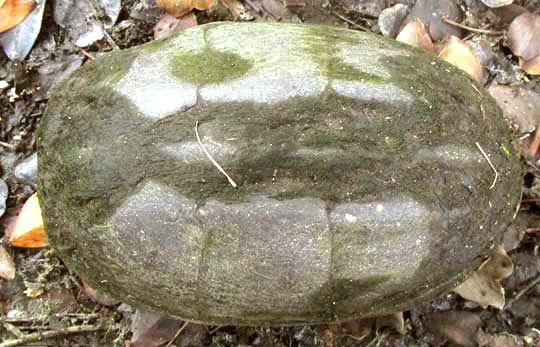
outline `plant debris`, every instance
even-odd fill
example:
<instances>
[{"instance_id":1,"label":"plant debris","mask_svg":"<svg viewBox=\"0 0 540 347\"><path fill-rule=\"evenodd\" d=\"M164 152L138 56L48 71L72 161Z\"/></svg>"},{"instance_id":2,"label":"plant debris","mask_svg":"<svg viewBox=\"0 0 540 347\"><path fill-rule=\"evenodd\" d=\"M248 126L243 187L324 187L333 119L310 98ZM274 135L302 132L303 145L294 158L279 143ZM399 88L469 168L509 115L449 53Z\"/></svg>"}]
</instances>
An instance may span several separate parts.
<instances>
[{"instance_id":1,"label":"plant debris","mask_svg":"<svg viewBox=\"0 0 540 347\"><path fill-rule=\"evenodd\" d=\"M434 52L434 47L431 38L428 33L424 24L420 20L416 19L405 25L405 26L396 37L396 40L416 47L422 48L429 52Z\"/></svg>"},{"instance_id":2,"label":"plant debris","mask_svg":"<svg viewBox=\"0 0 540 347\"><path fill-rule=\"evenodd\" d=\"M528 12L520 15L513 20L508 29L507 40L507 44L514 54L520 58L520 65L526 73L533 75L540 75L540 16Z\"/></svg>"},{"instance_id":3,"label":"plant debris","mask_svg":"<svg viewBox=\"0 0 540 347\"><path fill-rule=\"evenodd\" d=\"M45 232L37 193L34 193L24 204L17 218L14 228L10 234L9 241L12 246L26 248L40 248L48 245L48 240Z\"/></svg>"},{"instance_id":4,"label":"plant debris","mask_svg":"<svg viewBox=\"0 0 540 347\"><path fill-rule=\"evenodd\" d=\"M466 72L473 79L478 82L482 81L483 75L483 69L478 59L468 45L458 38L454 36L451 36L446 44L439 54L439 58L440 58L457 67Z\"/></svg>"},{"instance_id":5,"label":"plant debris","mask_svg":"<svg viewBox=\"0 0 540 347\"><path fill-rule=\"evenodd\" d=\"M11 258L11 257L4 247L0 244L0 277L5 279L8 280L13 280L15 277L15 264Z\"/></svg>"},{"instance_id":6,"label":"plant debris","mask_svg":"<svg viewBox=\"0 0 540 347\"><path fill-rule=\"evenodd\" d=\"M31 0L4 0L0 2L0 33L10 29L14 27L23 21L30 13L36 6L35 1Z\"/></svg>"},{"instance_id":7,"label":"plant debris","mask_svg":"<svg viewBox=\"0 0 540 347\"><path fill-rule=\"evenodd\" d=\"M216 5L216 0L157 0L158 5L162 8L169 14L175 17L181 17L189 13L194 9L201 10L206 10L210 9Z\"/></svg>"},{"instance_id":8,"label":"plant debris","mask_svg":"<svg viewBox=\"0 0 540 347\"><path fill-rule=\"evenodd\" d=\"M504 308L505 302L505 293L500 283L501 280L511 275L513 268L513 264L511 259L506 253L502 247L498 247L497 252L489 259L482 264L478 270L463 283L453 290L464 298L479 304L483 308L490 306L494 307L500 310Z\"/></svg>"}]
</instances>

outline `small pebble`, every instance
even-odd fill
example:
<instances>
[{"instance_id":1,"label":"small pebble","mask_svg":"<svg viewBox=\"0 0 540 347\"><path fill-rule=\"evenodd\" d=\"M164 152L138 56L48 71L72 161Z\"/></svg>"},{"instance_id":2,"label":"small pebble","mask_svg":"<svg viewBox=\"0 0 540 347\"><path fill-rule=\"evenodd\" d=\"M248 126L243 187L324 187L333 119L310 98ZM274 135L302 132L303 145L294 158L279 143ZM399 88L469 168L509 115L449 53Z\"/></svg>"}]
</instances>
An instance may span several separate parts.
<instances>
[{"instance_id":1,"label":"small pebble","mask_svg":"<svg viewBox=\"0 0 540 347\"><path fill-rule=\"evenodd\" d=\"M397 4L382 11L379 17L378 22L379 27L382 34L387 37L395 38L399 32L404 19L407 14L408 10L407 6L402 4Z\"/></svg>"},{"instance_id":2,"label":"small pebble","mask_svg":"<svg viewBox=\"0 0 540 347\"><path fill-rule=\"evenodd\" d=\"M0 179L0 217L4 214L6 207L6 200L8 196L9 190L7 185L4 181Z\"/></svg>"},{"instance_id":3,"label":"small pebble","mask_svg":"<svg viewBox=\"0 0 540 347\"><path fill-rule=\"evenodd\" d=\"M26 158L17 164L14 170L14 174L18 181L33 185L37 185L37 169L38 165L37 158L37 152Z\"/></svg>"}]
</instances>

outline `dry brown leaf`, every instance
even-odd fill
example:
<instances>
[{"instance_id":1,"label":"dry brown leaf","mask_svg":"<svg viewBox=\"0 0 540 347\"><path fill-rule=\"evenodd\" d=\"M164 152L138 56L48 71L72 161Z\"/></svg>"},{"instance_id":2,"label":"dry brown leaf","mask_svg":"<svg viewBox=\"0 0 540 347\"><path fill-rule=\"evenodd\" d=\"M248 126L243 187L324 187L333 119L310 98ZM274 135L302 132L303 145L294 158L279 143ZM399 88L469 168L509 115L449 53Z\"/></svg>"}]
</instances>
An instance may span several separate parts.
<instances>
[{"instance_id":1,"label":"dry brown leaf","mask_svg":"<svg viewBox=\"0 0 540 347\"><path fill-rule=\"evenodd\" d=\"M439 54L439 58L440 58L457 67L466 72L470 77L479 82L482 80L483 74L483 69L478 59L474 54L471 48L464 42L460 39L454 36L451 36L447 43Z\"/></svg>"},{"instance_id":2,"label":"dry brown leaf","mask_svg":"<svg viewBox=\"0 0 540 347\"><path fill-rule=\"evenodd\" d=\"M509 5L514 1L512 0L481 0L485 5L491 8L496 8Z\"/></svg>"},{"instance_id":3,"label":"dry brown leaf","mask_svg":"<svg viewBox=\"0 0 540 347\"><path fill-rule=\"evenodd\" d=\"M165 38L170 36L178 30L180 21L177 17L167 14L158 21L154 27L154 39L156 40Z\"/></svg>"},{"instance_id":4,"label":"dry brown leaf","mask_svg":"<svg viewBox=\"0 0 540 347\"><path fill-rule=\"evenodd\" d=\"M158 21L154 27L154 39L156 40L165 38L170 36L180 30L190 28L198 25L197 18L193 12L189 12L189 13L179 18L168 14L164 16Z\"/></svg>"},{"instance_id":5,"label":"dry brown leaf","mask_svg":"<svg viewBox=\"0 0 540 347\"><path fill-rule=\"evenodd\" d=\"M507 254L503 247L499 246L495 254L484 265L480 267L480 270L490 275L495 281L500 281L508 277L512 274L514 268L512 260Z\"/></svg>"},{"instance_id":6,"label":"dry brown leaf","mask_svg":"<svg viewBox=\"0 0 540 347\"><path fill-rule=\"evenodd\" d=\"M540 55L537 56L527 61L521 61L520 59L520 67L527 73L531 75L540 75Z\"/></svg>"},{"instance_id":7,"label":"dry brown leaf","mask_svg":"<svg viewBox=\"0 0 540 347\"><path fill-rule=\"evenodd\" d=\"M40 248L48 245L48 240L45 232L37 193L34 193L24 204L18 216L14 227L10 234L9 242L12 246L26 248Z\"/></svg>"},{"instance_id":8,"label":"dry brown leaf","mask_svg":"<svg viewBox=\"0 0 540 347\"><path fill-rule=\"evenodd\" d=\"M221 0L224 6L228 8L232 15L236 18L244 21L251 20L254 18L248 12L242 3L238 0Z\"/></svg>"},{"instance_id":9,"label":"dry brown leaf","mask_svg":"<svg viewBox=\"0 0 540 347\"><path fill-rule=\"evenodd\" d=\"M180 28L185 29L197 26L198 24L197 18L195 14L192 12L189 13L179 18L179 24Z\"/></svg>"},{"instance_id":10,"label":"dry brown leaf","mask_svg":"<svg viewBox=\"0 0 540 347\"><path fill-rule=\"evenodd\" d=\"M515 18L509 26L507 36L507 45L515 55L521 58L525 61L532 59L540 55L540 16L532 14L527 12Z\"/></svg>"},{"instance_id":11,"label":"dry brown leaf","mask_svg":"<svg viewBox=\"0 0 540 347\"><path fill-rule=\"evenodd\" d=\"M15 277L15 264L11 258L9 254L1 244L0 246L0 277L1 277L8 280L13 280Z\"/></svg>"},{"instance_id":12,"label":"dry brown leaf","mask_svg":"<svg viewBox=\"0 0 540 347\"><path fill-rule=\"evenodd\" d=\"M179 17L183 16L188 13L194 9L201 10L207 10L211 8L215 5L215 0L157 0L158 6L163 9L172 16Z\"/></svg>"},{"instance_id":13,"label":"dry brown leaf","mask_svg":"<svg viewBox=\"0 0 540 347\"><path fill-rule=\"evenodd\" d=\"M505 302L504 290L500 284L501 280L509 276L513 270L513 264L511 259L506 253L503 247L498 247L496 253L489 259L480 266L481 267L463 283L453 290L459 295L466 299L477 303L484 308L491 306L499 309L503 309Z\"/></svg>"},{"instance_id":14,"label":"dry brown leaf","mask_svg":"<svg viewBox=\"0 0 540 347\"><path fill-rule=\"evenodd\" d=\"M540 94L527 88L502 85L492 82L488 89L489 93L495 100L504 113L504 117L508 119L513 127L520 133L529 133L535 130L540 121Z\"/></svg>"},{"instance_id":15,"label":"dry brown leaf","mask_svg":"<svg viewBox=\"0 0 540 347\"><path fill-rule=\"evenodd\" d=\"M172 340L179 328L183 325L182 321L177 320L164 316L148 312L137 310L132 319L131 330L133 334L130 345L132 347L152 347L163 346L168 341Z\"/></svg>"},{"instance_id":16,"label":"dry brown leaf","mask_svg":"<svg viewBox=\"0 0 540 347\"><path fill-rule=\"evenodd\" d=\"M425 26L419 19L415 19L403 27L398 35L397 34L396 40L400 42L405 43L417 47L422 48L430 52L434 52L433 44Z\"/></svg>"},{"instance_id":17,"label":"dry brown leaf","mask_svg":"<svg viewBox=\"0 0 540 347\"><path fill-rule=\"evenodd\" d=\"M31 0L5 0L0 7L0 32L3 32L12 28L23 21L30 13L36 6L35 1Z\"/></svg>"}]
</instances>

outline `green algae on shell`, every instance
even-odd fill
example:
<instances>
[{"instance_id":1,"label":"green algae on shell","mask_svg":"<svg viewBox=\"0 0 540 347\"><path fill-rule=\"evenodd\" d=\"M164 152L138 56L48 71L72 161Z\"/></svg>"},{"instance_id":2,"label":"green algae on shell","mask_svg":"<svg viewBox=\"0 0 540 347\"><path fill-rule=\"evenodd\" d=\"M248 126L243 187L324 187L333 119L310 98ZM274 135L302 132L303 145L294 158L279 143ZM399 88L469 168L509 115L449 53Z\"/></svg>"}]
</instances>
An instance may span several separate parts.
<instances>
[{"instance_id":1,"label":"green algae on shell","mask_svg":"<svg viewBox=\"0 0 540 347\"><path fill-rule=\"evenodd\" d=\"M452 288L477 266L500 239L519 199L521 184L519 157L496 103L459 70L416 49L374 35L330 27L286 24L222 23L194 27L165 40L106 55L82 67L54 90L41 125L38 148L40 180L39 193L50 243L67 264L89 284L131 304L157 310L182 319L217 324L283 325L339 321L400 311ZM234 189L199 148L194 127L198 121L201 141L212 156L239 185ZM479 142L498 172L498 179L492 190L494 172L475 144Z\"/></svg>"}]
</instances>

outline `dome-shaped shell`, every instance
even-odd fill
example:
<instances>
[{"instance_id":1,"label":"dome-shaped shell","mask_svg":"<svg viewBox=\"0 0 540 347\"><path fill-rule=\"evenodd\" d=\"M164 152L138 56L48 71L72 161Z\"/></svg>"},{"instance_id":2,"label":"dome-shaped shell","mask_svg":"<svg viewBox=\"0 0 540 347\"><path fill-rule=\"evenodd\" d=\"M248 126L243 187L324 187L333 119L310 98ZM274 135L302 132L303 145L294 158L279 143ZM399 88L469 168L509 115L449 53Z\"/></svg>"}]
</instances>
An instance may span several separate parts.
<instances>
[{"instance_id":1,"label":"dome-shaped shell","mask_svg":"<svg viewBox=\"0 0 540 347\"><path fill-rule=\"evenodd\" d=\"M459 70L416 49L374 35L330 27L286 24L223 23L194 27L165 40L106 55L86 64L54 90L40 128L39 147L40 198L50 241L69 266L91 285L133 305L144 306L184 319L217 324L287 324L328 322L399 311L451 288L478 265L499 240L511 219L520 194L520 166L509 132L495 103ZM234 188L201 149L201 144L238 186Z\"/></svg>"}]
</instances>

